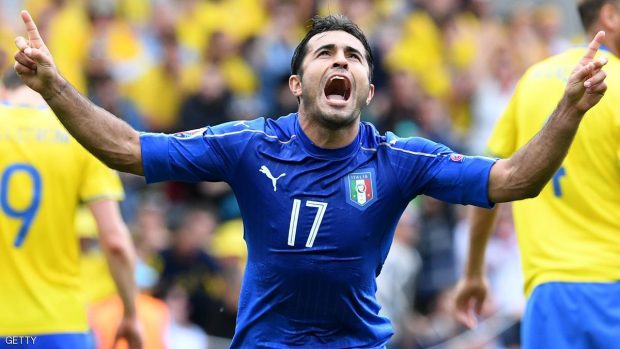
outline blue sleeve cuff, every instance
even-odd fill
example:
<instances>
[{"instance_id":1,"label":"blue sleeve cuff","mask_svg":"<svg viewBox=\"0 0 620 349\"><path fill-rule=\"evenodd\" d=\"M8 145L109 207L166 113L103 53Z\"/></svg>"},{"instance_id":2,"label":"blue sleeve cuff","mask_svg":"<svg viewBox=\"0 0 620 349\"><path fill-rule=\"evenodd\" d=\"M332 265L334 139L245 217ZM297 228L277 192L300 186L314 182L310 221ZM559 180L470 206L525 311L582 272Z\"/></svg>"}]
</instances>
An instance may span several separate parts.
<instances>
[{"instance_id":1,"label":"blue sleeve cuff","mask_svg":"<svg viewBox=\"0 0 620 349\"><path fill-rule=\"evenodd\" d=\"M476 156L465 156L455 153L445 153L438 156L439 163L436 167L435 171L432 175L432 179L424 189L422 193L452 204L473 205L485 208L490 208L495 205L489 199L488 183L491 169L497 160L492 158Z\"/></svg>"},{"instance_id":2,"label":"blue sleeve cuff","mask_svg":"<svg viewBox=\"0 0 620 349\"><path fill-rule=\"evenodd\" d=\"M469 204L484 208L490 208L494 207L495 203L491 202L489 198L489 185L490 171L497 161L499 159L477 156L472 157L472 162L469 167L469 175L465 177L464 184L464 188L471 188L465 190L465 196L464 201ZM478 193L485 193L484 197Z\"/></svg>"},{"instance_id":3,"label":"blue sleeve cuff","mask_svg":"<svg viewBox=\"0 0 620 349\"><path fill-rule=\"evenodd\" d=\"M164 134L148 133L141 133L140 136L141 149L143 172L147 183L154 183L164 181L170 179L171 168L169 158L169 136Z\"/></svg>"}]
</instances>

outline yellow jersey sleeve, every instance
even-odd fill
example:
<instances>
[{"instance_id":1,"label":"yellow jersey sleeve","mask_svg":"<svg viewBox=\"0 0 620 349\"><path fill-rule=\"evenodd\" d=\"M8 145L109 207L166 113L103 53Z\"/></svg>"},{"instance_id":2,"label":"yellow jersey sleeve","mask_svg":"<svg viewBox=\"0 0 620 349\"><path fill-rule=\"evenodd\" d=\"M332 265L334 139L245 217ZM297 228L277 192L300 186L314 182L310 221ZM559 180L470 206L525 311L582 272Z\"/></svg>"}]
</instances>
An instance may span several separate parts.
<instances>
[{"instance_id":1,"label":"yellow jersey sleeve","mask_svg":"<svg viewBox=\"0 0 620 349\"><path fill-rule=\"evenodd\" d=\"M85 158L86 156L83 180L79 193L81 202L88 202L99 199L106 198L119 201L124 198L124 194L121 182L117 172L109 168L96 158L89 153L85 153Z\"/></svg>"}]
</instances>

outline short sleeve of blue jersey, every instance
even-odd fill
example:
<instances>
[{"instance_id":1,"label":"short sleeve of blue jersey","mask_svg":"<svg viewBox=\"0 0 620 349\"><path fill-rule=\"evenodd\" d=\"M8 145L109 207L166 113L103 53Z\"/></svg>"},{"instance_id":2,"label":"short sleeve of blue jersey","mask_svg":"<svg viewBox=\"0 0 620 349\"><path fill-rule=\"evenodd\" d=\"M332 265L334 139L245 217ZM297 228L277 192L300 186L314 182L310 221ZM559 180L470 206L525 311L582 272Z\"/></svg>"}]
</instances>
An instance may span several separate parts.
<instances>
[{"instance_id":1,"label":"short sleeve of blue jersey","mask_svg":"<svg viewBox=\"0 0 620 349\"><path fill-rule=\"evenodd\" d=\"M410 198L420 194L424 194L449 203L471 205L488 208L493 206L488 197L488 184L490 171L497 159L475 156L465 156L454 152L446 146L421 138L414 137L405 139L395 139L390 143L393 150L392 164L396 169L400 178L403 192Z\"/></svg>"},{"instance_id":2,"label":"short sleeve of blue jersey","mask_svg":"<svg viewBox=\"0 0 620 349\"><path fill-rule=\"evenodd\" d=\"M144 175L148 183L172 180L192 182L203 181L227 181L237 165L240 158L253 136L263 128L264 119L257 119L252 121L234 122L173 134L142 133L140 137Z\"/></svg>"}]
</instances>

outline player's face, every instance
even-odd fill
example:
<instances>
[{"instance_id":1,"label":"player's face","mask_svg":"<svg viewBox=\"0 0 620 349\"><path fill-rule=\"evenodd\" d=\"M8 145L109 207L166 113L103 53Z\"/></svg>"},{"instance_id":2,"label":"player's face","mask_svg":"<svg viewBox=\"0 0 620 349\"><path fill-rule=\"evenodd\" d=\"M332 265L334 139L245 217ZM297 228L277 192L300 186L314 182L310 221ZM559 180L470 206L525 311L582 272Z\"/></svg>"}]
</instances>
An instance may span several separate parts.
<instances>
[{"instance_id":1,"label":"player's face","mask_svg":"<svg viewBox=\"0 0 620 349\"><path fill-rule=\"evenodd\" d=\"M346 127L358 120L361 109L369 103L374 93L374 86L369 83L369 66L365 57L366 51L362 43L352 35L343 31L329 31L313 36L308 42L306 52L302 65L302 76L292 76L290 86L294 95L301 98L300 109L307 117L313 118L324 127L335 129Z\"/></svg>"}]
</instances>

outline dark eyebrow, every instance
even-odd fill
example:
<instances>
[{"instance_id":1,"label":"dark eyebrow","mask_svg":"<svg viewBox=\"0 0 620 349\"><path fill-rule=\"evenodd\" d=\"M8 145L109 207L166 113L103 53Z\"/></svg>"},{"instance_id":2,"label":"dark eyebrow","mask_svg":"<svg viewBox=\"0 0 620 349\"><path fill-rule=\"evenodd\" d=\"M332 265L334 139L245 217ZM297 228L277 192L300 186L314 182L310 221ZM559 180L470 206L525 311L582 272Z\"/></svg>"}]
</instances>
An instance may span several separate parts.
<instances>
[{"instance_id":1,"label":"dark eyebrow","mask_svg":"<svg viewBox=\"0 0 620 349\"><path fill-rule=\"evenodd\" d=\"M321 46L314 51L315 53L320 51L323 50L334 50L336 46L334 45L336 44L326 44L322 46Z\"/></svg>"},{"instance_id":2,"label":"dark eyebrow","mask_svg":"<svg viewBox=\"0 0 620 349\"><path fill-rule=\"evenodd\" d=\"M335 44L326 44L322 46L321 46L314 51L316 54L316 52L320 52L322 50L333 50L337 47L336 46ZM346 46L345 48L345 52L358 54L360 57L364 57L360 51L350 46Z\"/></svg>"},{"instance_id":3,"label":"dark eyebrow","mask_svg":"<svg viewBox=\"0 0 620 349\"><path fill-rule=\"evenodd\" d=\"M358 54L360 57L364 57L364 55L358 50L352 47L348 46L345 49L346 52Z\"/></svg>"}]
</instances>

